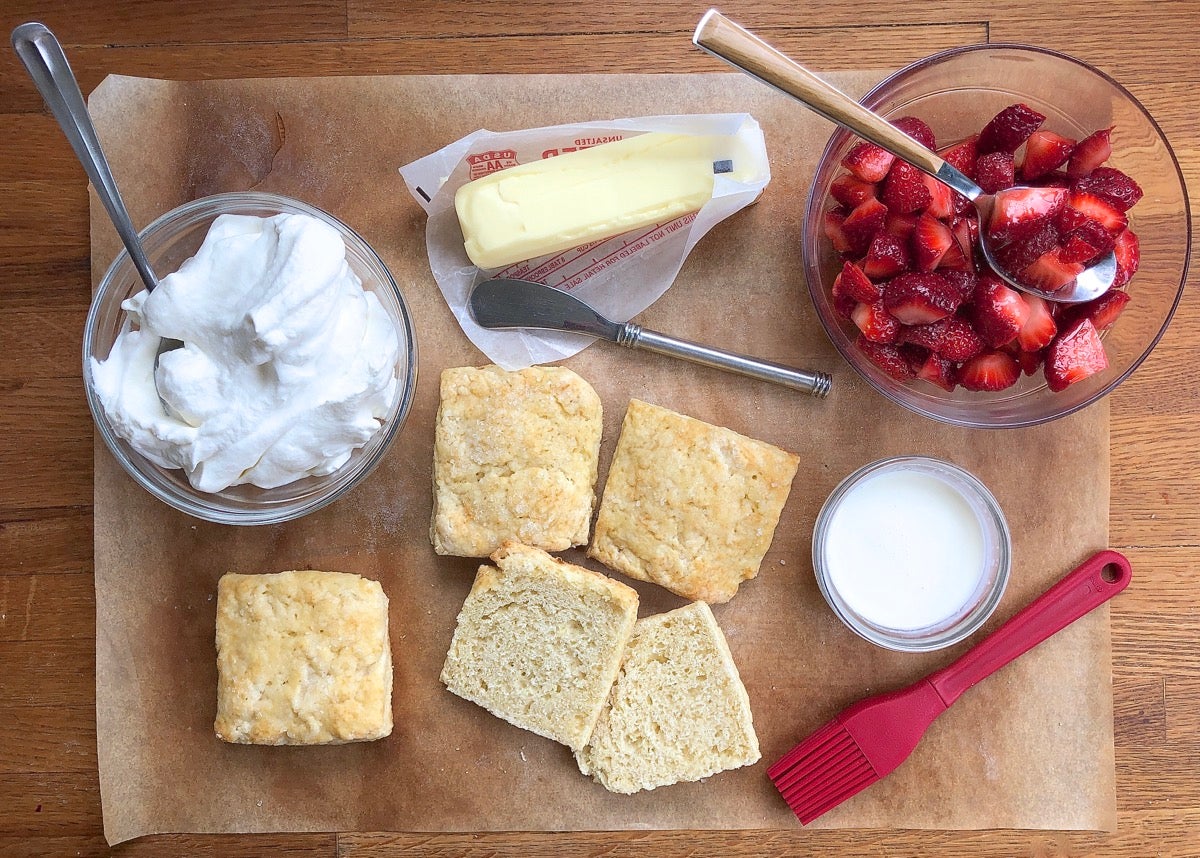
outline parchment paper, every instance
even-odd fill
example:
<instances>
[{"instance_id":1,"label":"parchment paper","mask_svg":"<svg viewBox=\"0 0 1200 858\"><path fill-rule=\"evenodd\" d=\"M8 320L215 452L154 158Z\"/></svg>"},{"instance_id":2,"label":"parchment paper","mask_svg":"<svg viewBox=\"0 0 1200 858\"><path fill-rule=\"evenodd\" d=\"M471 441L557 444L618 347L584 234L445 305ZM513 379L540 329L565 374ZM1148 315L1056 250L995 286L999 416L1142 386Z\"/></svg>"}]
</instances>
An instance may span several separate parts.
<instances>
[{"instance_id":1,"label":"parchment paper","mask_svg":"<svg viewBox=\"0 0 1200 858\"><path fill-rule=\"evenodd\" d=\"M390 265L413 309L420 349L419 386L407 424L379 469L345 499L305 519L277 527L237 528L201 523L160 504L129 480L97 439L95 501L98 750L105 833L111 843L153 832L242 832L296 830L533 830L654 828L794 828L798 824L770 785L765 768L807 733L854 700L907 683L967 648L922 655L890 653L856 638L827 609L811 576L810 533L819 506L838 480L867 461L895 454L933 454L965 466L991 487L1007 513L1014 539L1014 573L991 628L1107 541L1108 425L1106 403L1038 429L996 432L960 430L911 415L877 396L836 355L813 315L801 272L799 236L807 184L831 125L740 74L685 76L497 76L305 79L179 83L110 77L90 100L103 141L138 224L200 194L254 187L287 194L324 207L359 231ZM720 225L696 247L673 289L638 319L651 328L834 374L833 393L824 401L673 360L597 343L567 362L597 387L605 406L602 484L626 403L636 396L795 450L803 462L761 574L716 611L749 692L764 760L752 767L631 797L613 795L579 774L566 748L512 727L444 691L437 676L476 562L435 556L429 545L431 447L439 371L447 366L484 362L458 328L430 276L424 250L425 215L409 197L394 168L479 127L503 129L617 116L747 110L764 128L775 179L761 201ZM914 755L894 774L820 820L821 827L1109 829L1115 816L1108 612L1101 608L974 690L935 723ZM215 705L214 597L217 578L225 571L268 572L296 568L344 570L379 579L390 596L396 730L382 742L324 748L260 748L225 745L212 736ZM117 251L117 238L93 200L93 269L96 280ZM643 615L676 607L679 599L640 583ZM847 91L862 92L880 73L831 74ZM567 558L598 568L575 552Z\"/></svg>"}]
</instances>

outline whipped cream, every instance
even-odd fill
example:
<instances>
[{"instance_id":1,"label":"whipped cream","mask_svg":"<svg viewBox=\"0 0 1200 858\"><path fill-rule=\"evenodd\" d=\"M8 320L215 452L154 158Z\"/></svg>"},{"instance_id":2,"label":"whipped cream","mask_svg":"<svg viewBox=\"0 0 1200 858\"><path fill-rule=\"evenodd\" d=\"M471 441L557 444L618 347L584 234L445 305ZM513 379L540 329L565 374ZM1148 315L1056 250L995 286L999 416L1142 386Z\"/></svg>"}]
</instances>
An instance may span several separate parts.
<instances>
[{"instance_id":1,"label":"whipped cream","mask_svg":"<svg viewBox=\"0 0 1200 858\"><path fill-rule=\"evenodd\" d=\"M347 263L344 240L335 228L308 215L281 214L269 218L223 214L214 221L199 251L150 293L143 291L122 302L128 317L106 360L90 362L95 389L114 430L146 458L166 468L182 468L195 489L209 493L245 483L271 489L308 476L333 473L380 429L397 395L398 330L376 296L366 291ZM163 353L154 368L160 337L183 341L183 347Z\"/></svg>"}]
</instances>

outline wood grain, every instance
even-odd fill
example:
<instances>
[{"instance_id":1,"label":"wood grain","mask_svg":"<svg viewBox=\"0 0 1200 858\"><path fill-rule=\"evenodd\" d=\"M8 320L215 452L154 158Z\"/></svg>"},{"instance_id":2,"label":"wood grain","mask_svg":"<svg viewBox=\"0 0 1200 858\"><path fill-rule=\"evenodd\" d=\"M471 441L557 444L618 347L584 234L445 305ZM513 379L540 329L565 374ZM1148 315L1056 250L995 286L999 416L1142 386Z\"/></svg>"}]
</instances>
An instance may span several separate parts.
<instances>
[{"instance_id":1,"label":"wood grain","mask_svg":"<svg viewBox=\"0 0 1200 858\"><path fill-rule=\"evenodd\" d=\"M79 340L89 293L87 194L84 176L10 51L0 51L0 472L0 841L0 856L104 855L95 755L91 514L92 430L80 383ZM1200 303L1189 290L1170 331L1152 357L1112 398L1112 544L1130 553L1136 582L1112 607L1119 830L1113 834L1034 832L642 832L546 834L325 834L264 836L157 836L126 844L117 853L140 856L419 856L698 855L765 856L830 854L888 856L1194 856L1200 852L1200 592L1195 581L1200 540L1200 388L1193 365L1200 346ZM688 43L702 7L681 2L578 5L490 0L363 0L120 2L113 0L11 0L0 12L2 26L40 18L59 34L87 92L109 73L189 78L254 76L495 72L702 72L724 70ZM1079 0L880 4L859 0L816 0L802 5L748 0L722 4L722 11L815 68L890 68L952 45L984 41L1025 41L1071 53L1116 77L1144 102L1172 141L1189 185L1200 188L1200 147L1194 96L1200 81L1200 43L1178 37L1179 27L1200 22L1198 0L1112 1L1101 6Z\"/></svg>"}]
</instances>

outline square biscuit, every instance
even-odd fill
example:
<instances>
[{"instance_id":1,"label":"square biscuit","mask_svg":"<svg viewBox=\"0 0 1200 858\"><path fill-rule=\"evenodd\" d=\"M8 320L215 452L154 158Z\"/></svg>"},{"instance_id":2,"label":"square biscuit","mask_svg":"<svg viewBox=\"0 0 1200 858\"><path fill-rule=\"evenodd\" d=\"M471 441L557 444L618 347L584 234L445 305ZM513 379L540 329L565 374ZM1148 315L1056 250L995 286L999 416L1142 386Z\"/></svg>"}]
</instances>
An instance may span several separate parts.
<instances>
[{"instance_id":1,"label":"square biscuit","mask_svg":"<svg viewBox=\"0 0 1200 858\"><path fill-rule=\"evenodd\" d=\"M589 555L616 570L637 579L653 582L685 598L713 603L724 603L734 596L741 581L754 577L769 546L798 466L798 457L776 446L634 399L628 407L604 491Z\"/></svg>"},{"instance_id":2,"label":"square biscuit","mask_svg":"<svg viewBox=\"0 0 1200 858\"><path fill-rule=\"evenodd\" d=\"M475 703L514 725L579 750L586 745L612 685L637 618L638 596L634 589L600 573L559 560L544 551L509 542L491 557L497 566L481 566L460 612L440 678L450 692Z\"/></svg>"},{"instance_id":3,"label":"square biscuit","mask_svg":"<svg viewBox=\"0 0 1200 858\"><path fill-rule=\"evenodd\" d=\"M317 745L373 740L389 735L393 725L391 707L392 667L388 628L388 600L379 583L353 574L316 571L292 571L268 574L225 574L218 583L216 634L218 677L215 731L218 738L231 743L271 745Z\"/></svg>"},{"instance_id":4,"label":"square biscuit","mask_svg":"<svg viewBox=\"0 0 1200 858\"><path fill-rule=\"evenodd\" d=\"M495 366L450 368L442 371L435 434L433 471L434 497L430 539L437 554L476 557L488 557L509 539L552 552L587 543L594 503L602 422L601 401L591 385L570 370L560 367L536 367L510 372Z\"/></svg>"}]
</instances>

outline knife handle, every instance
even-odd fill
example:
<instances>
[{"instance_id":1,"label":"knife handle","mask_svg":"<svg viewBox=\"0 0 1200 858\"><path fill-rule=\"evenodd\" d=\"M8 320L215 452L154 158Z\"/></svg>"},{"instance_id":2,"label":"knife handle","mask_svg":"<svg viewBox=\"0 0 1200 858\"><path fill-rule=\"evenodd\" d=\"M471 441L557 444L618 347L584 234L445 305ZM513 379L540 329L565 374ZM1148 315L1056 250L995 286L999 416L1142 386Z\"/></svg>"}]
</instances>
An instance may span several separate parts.
<instances>
[{"instance_id":1,"label":"knife handle","mask_svg":"<svg viewBox=\"0 0 1200 858\"><path fill-rule=\"evenodd\" d=\"M832 378L825 372L807 371L722 350L673 337L647 329L632 323L627 323L618 330L616 342L626 347L684 359L702 365L785 386L821 398L828 394Z\"/></svg>"}]
</instances>

